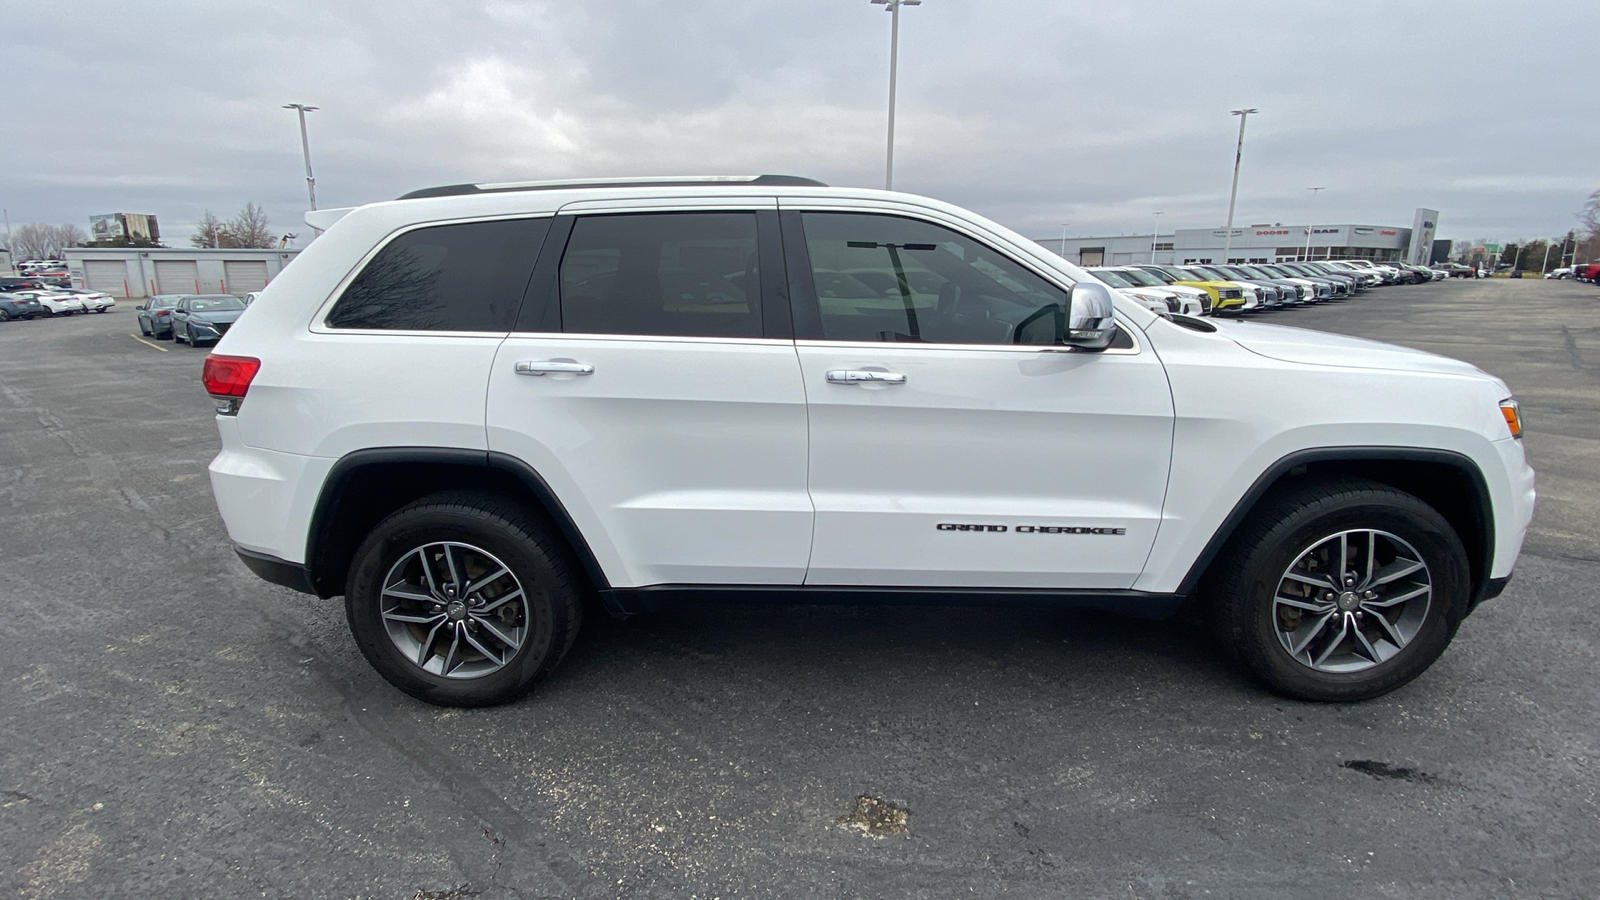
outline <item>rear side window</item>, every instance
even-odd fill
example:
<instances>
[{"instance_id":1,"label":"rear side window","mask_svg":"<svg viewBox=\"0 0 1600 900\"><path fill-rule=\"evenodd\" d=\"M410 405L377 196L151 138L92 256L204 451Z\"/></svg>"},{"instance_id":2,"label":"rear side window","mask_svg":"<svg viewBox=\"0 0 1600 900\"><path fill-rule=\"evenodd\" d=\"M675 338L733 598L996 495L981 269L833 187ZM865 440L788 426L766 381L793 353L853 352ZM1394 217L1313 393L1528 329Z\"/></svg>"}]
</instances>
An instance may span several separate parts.
<instances>
[{"instance_id":1,"label":"rear side window","mask_svg":"<svg viewBox=\"0 0 1600 900\"><path fill-rule=\"evenodd\" d=\"M664 213L587 216L576 220L560 265L560 300L562 331L568 333L677 336L760 337L762 333L756 214L752 212L724 213Z\"/></svg>"},{"instance_id":2,"label":"rear side window","mask_svg":"<svg viewBox=\"0 0 1600 900\"><path fill-rule=\"evenodd\" d=\"M400 235L380 250L343 293L325 319L327 327L342 329L508 332L514 322L541 245L551 223L549 218L467 223L422 228Z\"/></svg>"}]
</instances>

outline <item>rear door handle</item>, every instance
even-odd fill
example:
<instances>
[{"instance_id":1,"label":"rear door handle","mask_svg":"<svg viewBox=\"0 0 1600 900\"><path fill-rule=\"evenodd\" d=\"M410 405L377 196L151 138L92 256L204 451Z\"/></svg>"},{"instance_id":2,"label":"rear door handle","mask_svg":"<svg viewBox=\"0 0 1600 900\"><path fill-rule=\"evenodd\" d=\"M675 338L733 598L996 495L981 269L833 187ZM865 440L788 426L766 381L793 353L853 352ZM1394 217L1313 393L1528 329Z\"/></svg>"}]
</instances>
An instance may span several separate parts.
<instances>
[{"instance_id":1,"label":"rear door handle","mask_svg":"<svg viewBox=\"0 0 1600 900\"><path fill-rule=\"evenodd\" d=\"M831 370L826 373L826 379L828 383L845 385L874 383L879 384L905 384L907 379L904 374L883 371L869 370Z\"/></svg>"},{"instance_id":2,"label":"rear door handle","mask_svg":"<svg viewBox=\"0 0 1600 900\"><path fill-rule=\"evenodd\" d=\"M541 376L554 373L577 375L591 375L594 371L594 366L588 364L566 361L544 360L519 360L514 365L515 373L521 375Z\"/></svg>"}]
</instances>

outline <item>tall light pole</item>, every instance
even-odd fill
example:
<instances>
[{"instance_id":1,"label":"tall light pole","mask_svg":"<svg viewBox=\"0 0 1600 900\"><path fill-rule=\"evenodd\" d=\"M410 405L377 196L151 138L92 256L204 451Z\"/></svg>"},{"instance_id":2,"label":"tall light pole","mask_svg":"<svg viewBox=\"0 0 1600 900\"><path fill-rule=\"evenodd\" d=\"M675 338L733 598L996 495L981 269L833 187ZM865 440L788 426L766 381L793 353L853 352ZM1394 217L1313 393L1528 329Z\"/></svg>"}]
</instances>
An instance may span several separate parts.
<instances>
[{"instance_id":1,"label":"tall light pole","mask_svg":"<svg viewBox=\"0 0 1600 900\"><path fill-rule=\"evenodd\" d=\"M1541 269L1541 274L1547 274L1549 268L1548 266L1550 254L1553 247L1553 242L1546 240L1547 247Z\"/></svg>"},{"instance_id":2,"label":"tall light pole","mask_svg":"<svg viewBox=\"0 0 1600 900\"><path fill-rule=\"evenodd\" d=\"M1307 233L1306 244L1304 257L1305 261L1309 261L1311 257L1310 253L1312 236L1313 225L1309 220L1306 227ZM1326 189L1324 187L1319 186L1306 188L1313 193L1313 199L1314 201L1319 191Z\"/></svg>"},{"instance_id":3,"label":"tall light pole","mask_svg":"<svg viewBox=\"0 0 1600 900\"><path fill-rule=\"evenodd\" d=\"M892 177L894 154L894 136L896 92L898 32L899 10L902 5L909 6L921 5L922 0L869 0L876 5L883 5L892 17L887 142L885 189L892 190Z\"/></svg>"},{"instance_id":4,"label":"tall light pole","mask_svg":"<svg viewBox=\"0 0 1600 900\"><path fill-rule=\"evenodd\" d=\"M1152 238L1150 263L1154 264L1156 261L1156 250L1159 234L1159 216L1163 215L1165 211L1157 211L1152 213L1155 223Z\"/></svg>"},{"instance_id":5,"label":"tall light pole","mask_svg":"<svg viewBox=\"0 0 1600 900\"><path fill-rule=\"evenodd\" d=\"M317 209L315 193L315 179L313 174L309 151L309 146L306 122L306 113L316 111L318 107L295 103L283 105L283 108L297 110L303 150L310 207L313 210Z\"/></svg>"},{"instance_id":6,"label":"tall light pole","mask_svg":"<svg viewBox=\"0 0 1600 900\"><path fill-rule=\"evenodd\" d=\"M1237 190L1242 152L1242 144L1247 120L1249 115L1260 111L1255 108L1231 110L1231 114L1240 117L1240 125L1230 198L1230 202L1225 235L1225 243L1223 264L1229 263L1229 253L1231 249L1231 242Z\"/></svg>"},{"instance_id":7,"label":"tall light pole","mask_svg":"<svg viewBox=\"0 0 1600 900\"><path fill-rule=\"evenodd\" d=\"M1064 259L1066 255L1066 247L1068 238L1067 233L1068 223L1061 223L1062 230L1061 247L1061 255Z\"/></svg>"}]
</instances>

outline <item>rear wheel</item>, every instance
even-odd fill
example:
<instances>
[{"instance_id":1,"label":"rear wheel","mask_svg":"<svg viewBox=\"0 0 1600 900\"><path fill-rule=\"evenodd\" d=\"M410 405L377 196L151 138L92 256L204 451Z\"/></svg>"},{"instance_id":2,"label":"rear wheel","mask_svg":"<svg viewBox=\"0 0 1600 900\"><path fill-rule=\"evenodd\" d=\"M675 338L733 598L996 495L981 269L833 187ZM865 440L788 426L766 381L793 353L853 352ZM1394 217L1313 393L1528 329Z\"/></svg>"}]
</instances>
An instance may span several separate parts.
<instances>
[{"instance_id":1,"label":"rear wheel","mask_svg":"<svg viewBox=\"0 0 1600 900\"><path fill-rule=\"evenodd\" d=\"M377 526L357 551L346 588L346 612L351 631L364 656L390 684L423 701L444 706L486 706L514 700L552 670L571 646L582 618L582 582L563 545L523 508L496 495L472 492L449 492L426 497L394 513Z\"/></svg>"},{"instance_id":2,"label":"rear wheel","mask_svg":"<svg viewBox=\"0 0 1600 900\"><path fill-rule=\"evenodd\" d=\"M11 316L8 310L1 309L0 308L0 322L10 321Z\"/></svg>"},{"instance_id":3,"label":"rear wheel","mask_svg":"<svg viewBox=\"0 0 1600 900\"><path fill-rule=\"evenodd\" d=\"M1319 701L1355 701L1379 696L1404 685L1425 671L1447 648L1465 612L1471 579L1465 549L1453 529L1436 511L1413 496L1371 481L1339 478L1272 494L1224 552L1211 586L1216 624L1227 646L1251 672L1276 691L1295 698Z\"/></svg>"}]
</instances>

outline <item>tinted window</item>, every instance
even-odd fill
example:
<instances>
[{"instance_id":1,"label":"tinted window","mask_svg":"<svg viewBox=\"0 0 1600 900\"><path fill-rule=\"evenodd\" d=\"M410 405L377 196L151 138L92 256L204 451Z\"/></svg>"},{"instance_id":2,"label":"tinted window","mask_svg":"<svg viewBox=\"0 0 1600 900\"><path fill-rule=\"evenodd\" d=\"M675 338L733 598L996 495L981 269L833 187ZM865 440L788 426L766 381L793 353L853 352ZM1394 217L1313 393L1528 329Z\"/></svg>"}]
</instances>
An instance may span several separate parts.
<instances>
[{"instance_id":1,"label":"tinted window","mask_svg":"<svg viewBox=\"0 0 1600 900\"><path fill-rule=\"evenodd\" d=\"M514 321L550 220L543 218L447 225L418 229L399 236L380 250L345 291L326 318L328 327L357 329L507 332Z\"/></svg>"},{"instance_id":2,"label":"tinted window","mask_svg":"<svg viewBox=\"0 0 1600 900\"><path fill-rule=\"evenodd\" d=\"M762 336L756 215L742 213L674 213L591 216L577 219L559 267L562 331L570 333L689 336L756 337Z\"/></svg>"},{"instance_id":3,"label":"tinted window","mask_svg":"<svg viewBox=\"0 0 1600 900\"><path fill-rule=\"evenodd\" d=\"M803 213L803 222L824 339L838 340L995 344L1013 344L1017 326L1043 307L1063 305L1066 293L997 251L959 233L926 222L875 214Z\"/></svg>"}]
</instances>

